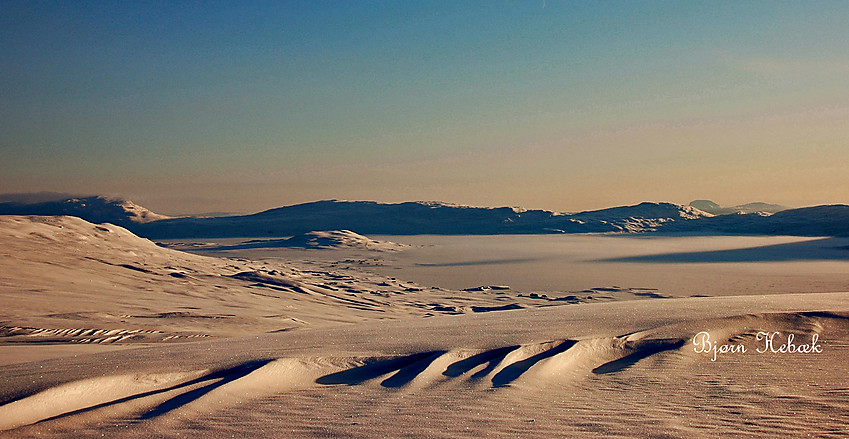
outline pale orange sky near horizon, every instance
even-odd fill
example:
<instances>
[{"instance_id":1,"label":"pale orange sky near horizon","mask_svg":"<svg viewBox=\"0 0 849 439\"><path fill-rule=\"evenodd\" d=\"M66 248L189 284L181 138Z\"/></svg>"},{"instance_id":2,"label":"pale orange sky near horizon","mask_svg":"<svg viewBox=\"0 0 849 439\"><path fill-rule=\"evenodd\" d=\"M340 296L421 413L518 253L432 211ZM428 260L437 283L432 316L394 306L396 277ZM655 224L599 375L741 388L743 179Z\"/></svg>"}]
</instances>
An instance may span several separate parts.
<instances>
[{"instance_id":1,"label":"pale orange sky near horizon","mask_svg":"<svg viewBox=\"0 0 849 439\"><path fill-rule=\"evenodd\" d=\"M33 4L5 2L0 17L0 50L7 68L0 72L0 194L45 191L121 196L165 215L213 212L251 213L274 207L324 199L369 200L383 202L430 200L480 206L511 206L558 211L581 211L651 201L686 202L707 198L726 206L761 201L793 207L849 202L849 36L849 2L821 2L815 7L788 1L766 4L731 2L692 3L510 2L325 2L322 7L298 2L256 2L250 5L174 5L107 4L83 2Z\"/></svg>"},{"instance_id":2,"label":"pale orange sky near horizon","mask_svg":"<svg viewBox=\"0 0 849 439\"><path fill-rule=\"evenodd\" d=\"M685 204L696 199L712 199L725 207L759 201L792 207L849 202L846 161L840 160L848 147L838 139L849 139L849 108L823 106L815 109L793 109L764 116L741 116L723 120L636 124L616 130L593 130L570 137L555 138L524 148L511 148L506 141L504 147L479 151L462 156L446 156L379 164L355 161L333 165L317 163L286 176L248 173L218 184L183 176L182 185L212 188L207 198L200 196L197 205L209 205L224 199L220 207L231 212L249 213L290 204L327 199L367 200L389 202L437 200L477 206L513 206L560 211L592 210L647 201L664 201ZM243 200L243 210L232 209L251 186L259 188L256 198ZM165 193L163 199L131 197L147 207L169 203ZM564 144L580 145L583 156L571 158L575 150L559 148ZM279 191L279 202L268 201L267 193ZM301 194L286 193L288 188L300 187ZM598 169L603 167L606 178L600 182ZM688 148L675 148L684 143Z\"/></svg>"}]
</instances>

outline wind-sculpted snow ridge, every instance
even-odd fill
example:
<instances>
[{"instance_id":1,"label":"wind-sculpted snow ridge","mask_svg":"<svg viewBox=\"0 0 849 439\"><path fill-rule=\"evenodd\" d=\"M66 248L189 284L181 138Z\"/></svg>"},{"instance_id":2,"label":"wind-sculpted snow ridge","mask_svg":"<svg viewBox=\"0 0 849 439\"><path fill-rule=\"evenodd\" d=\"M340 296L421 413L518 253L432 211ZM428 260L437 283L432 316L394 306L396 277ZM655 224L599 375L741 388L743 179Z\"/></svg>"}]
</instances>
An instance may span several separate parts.
<instances>
[{"instance_id":1,"label":"wind-sculpted snow ridge","mask_svg":"<svg viewBox=\"0 0 849 439\"><path fill-rule=\"evenodd\" d=\"M169 335L157 330L127 329L101 329L79 328L41 328L10 326L0 326L0 339L2 344L47 343L65 343L98 344L142 342L148 343L159 341L166 341L181 338L191 339L201 337L208 337L204 334L187 334L183 335L173 334Z\"/></svg>"},{"instance_id":2,"label":"wind-sculpted snow ridge","mask_svg":"<svg viewBox=\"0 0 849 439\"><path fill-rule=\"evenodd\" d=\"M447 319L425 326L394 325L395 333L354 327L333 341L335 354L302 343L322 338L308 337L292 352L300 339L289 333L225 344L184 345L181 350L159 348L136 353L132 362L121 363L128 353L113 353L101 373L96 357L76 359L77 367L89 364L90 376L74 368L75 379L65 376L59 364L46 362L35 373L42 377L30 383L26 377L10 380L0 399L0 429L16 435L58 437L72 432L85 436L120 434L127 437L228 434L231 427L245 435L271 437L286 431L301 436L375 435L417 433L427 424L428 436L453 437L471 427L467 435L507 436L524 426L524 436L547 437L552 430L596 436L643 436L675 413L689 421L667 426L671 435L748 431L752 437L769 437L790 428L803 433L815 432L839 435L849 418L844 382L849 331L849 312L799 311L735 315L713 318L686 318L619 335L593 332L603 327L596 324L582 337L571 326L563 331L573 336L529 342L502 327L492 325L498 320L473 318L469 329L492 328L477 339L455 335L441 341L432 338L446 329ZM759 334L764 331L795 335L797 346L817 345L821 352L759 352L766 347ZM705 332L717 343L738 346L737 352L712 353L703 349ZM543 314L522 314L541 323L556 321L560 311L550 310ZM797 417L775 417L775 407L763 401L781 399L781 412L795 412ZM799 379L800 369L820 370L820 376ZM611 317L606 306L591 311L595 318ZM600 431L591 419L607 419L612 423ZM321 430L311 430L314 420L325 423ZM711 423L706 422L703 410L712 410ZM632 323L633 327L646 326L645 321ZM774 351L783 341L768 346ZM734 407L718 410L723 403ZM723 402L713 398L731 397Z\"/></svg>"}]
</instances>

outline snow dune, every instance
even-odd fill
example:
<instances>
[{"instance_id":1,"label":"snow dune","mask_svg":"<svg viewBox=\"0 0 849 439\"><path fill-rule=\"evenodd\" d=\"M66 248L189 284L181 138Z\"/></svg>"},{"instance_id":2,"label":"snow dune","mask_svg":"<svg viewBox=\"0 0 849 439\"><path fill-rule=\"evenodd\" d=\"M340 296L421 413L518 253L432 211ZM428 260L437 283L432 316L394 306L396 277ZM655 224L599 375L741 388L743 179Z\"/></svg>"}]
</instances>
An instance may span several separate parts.
<instances>
[{"instance_id":1,"label":"snow dune","mask_svg":"<svg viewBox=\"0 0 849 439\"><path fill-rule=\"evenodd\" d=\"M765 302L762 297L697 298L598 304L464 316L382 322L272 334L241 339L171 345L39 363L37 373L29 363L0 368L5 378L0 409L1 427L25 434L61 435L82 427L134 436L175 435L189 427L197 434L218 432L216 419L227 418L253 434L274 436L274 428L301 429L309 421L268 412L293 394L295 399L282 412L327 419L324 432L393 435L395 431L415 432L419 421L446 429L439 436L450 437L462 425L475 425L475 418L500 419L503 423L491 425L492 433L515 431L530 415L535 423L525 431L540 433L558 428L578 433L589 427L564 417L564 408L573 402L589 412L576 414L583 419L595 412L606 422L618 421L639 437L652 431L654 423L692 414L693 419L679 419L673 432L710 431L728 434L745 430L739 423L756 421L766 436L801 421L796 418L767 420L771 412L798 411L808 432L841 431L849 414L841 375L847 372L844 359L849 352L849 294L782 295ZM795 334L801 344L817 333L824 345L822 354L756 354L755 333L761 329ZM700 425L697 407L715 404L713 393L722 389L746 396L746 405L725 411L717 427ZM747 345L750 353L722 356L716 361L694 350L693 336L707 330L717 339ZM333 414L359 406L363 410L352 424L341 425ZM377 419L367 414L381 411L372 401L411 411ZM502 418L504 413L531 399L548 402L551 406L520 406L516 417ZM248 411L265 412L269 418L240 417ZM820 375L798 378L799 370L818 370ZM451 408L455 406L472 407L476 415ZM828 415L816 412L815 407L828 407ZM433 408L434 398L447 404ZM633 420L639 410L646 419ZM812 311L824 308L839 310L834 312ZM783 398L777 407L772 401L776 397ZM440 415L427 421L427 413ZM768 371L752 373L752 367Z\"/></svg>"}]
</instances>

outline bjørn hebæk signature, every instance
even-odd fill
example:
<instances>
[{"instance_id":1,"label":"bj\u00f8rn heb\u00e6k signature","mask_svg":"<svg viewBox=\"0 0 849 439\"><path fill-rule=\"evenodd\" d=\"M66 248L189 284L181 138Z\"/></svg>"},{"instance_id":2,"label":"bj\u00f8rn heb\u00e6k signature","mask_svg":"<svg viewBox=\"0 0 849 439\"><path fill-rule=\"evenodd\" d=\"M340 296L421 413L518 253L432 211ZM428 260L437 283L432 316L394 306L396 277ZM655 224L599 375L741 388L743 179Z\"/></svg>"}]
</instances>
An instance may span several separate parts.
<instances>
[{"instance_id":1,"label":"bj\u00f8rn heb\u00e6k signature","mask_svg":"<svg viewBox=\"0 0 849 439\"><path fill-rule=\"evenodd\" d=\"M783 354L797 354L822 353L822 346L819 342L819 334L815 333L812 335L810 343L802 344L798 344L794 343L796 336L791 333L786 335L786 342L782 343L781 332L777 331L772 332L760 331L756 334L756 340L762 344L754 350L760 354L766 353ZM728 354L747 353L747 346L739 344L724 344L711 340L709 332L705 331L701 331L693 337L694 349L696 353L707 353L712 355L711 361L716 361L718 355Z\"/></svg>"}]
</instances>

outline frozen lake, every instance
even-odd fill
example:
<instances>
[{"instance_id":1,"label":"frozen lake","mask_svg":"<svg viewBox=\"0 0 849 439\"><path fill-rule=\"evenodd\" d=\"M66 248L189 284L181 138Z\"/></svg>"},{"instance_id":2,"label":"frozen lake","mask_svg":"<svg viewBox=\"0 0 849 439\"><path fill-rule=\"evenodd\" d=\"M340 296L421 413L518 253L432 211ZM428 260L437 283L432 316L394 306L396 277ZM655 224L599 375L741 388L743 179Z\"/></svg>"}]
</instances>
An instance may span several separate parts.
<instances>
[{"instance_id":1,"label":"frozen lake","mask_svg":"<svg viewBox=\"0 0 849 439\"><path fill-rule=\"evenodd\" d=\"M718 236L598 235L531 235L453 236L415 235L411 236L371 236L371 238L413 245L411 249L395 253L342 249L325 250L289 248L268 248L220 251L201 250L197 252L219 256L317 261L361 266L364 270L426 285L454 289L463 289L486 285L509 285L513 290L528 292L576 292L595 288L648 289L664 296L720 295L844 291L849 290L849 238ZM231 245L241 240L227 239L214 242Z\"/></svg>"}]
</instances>

